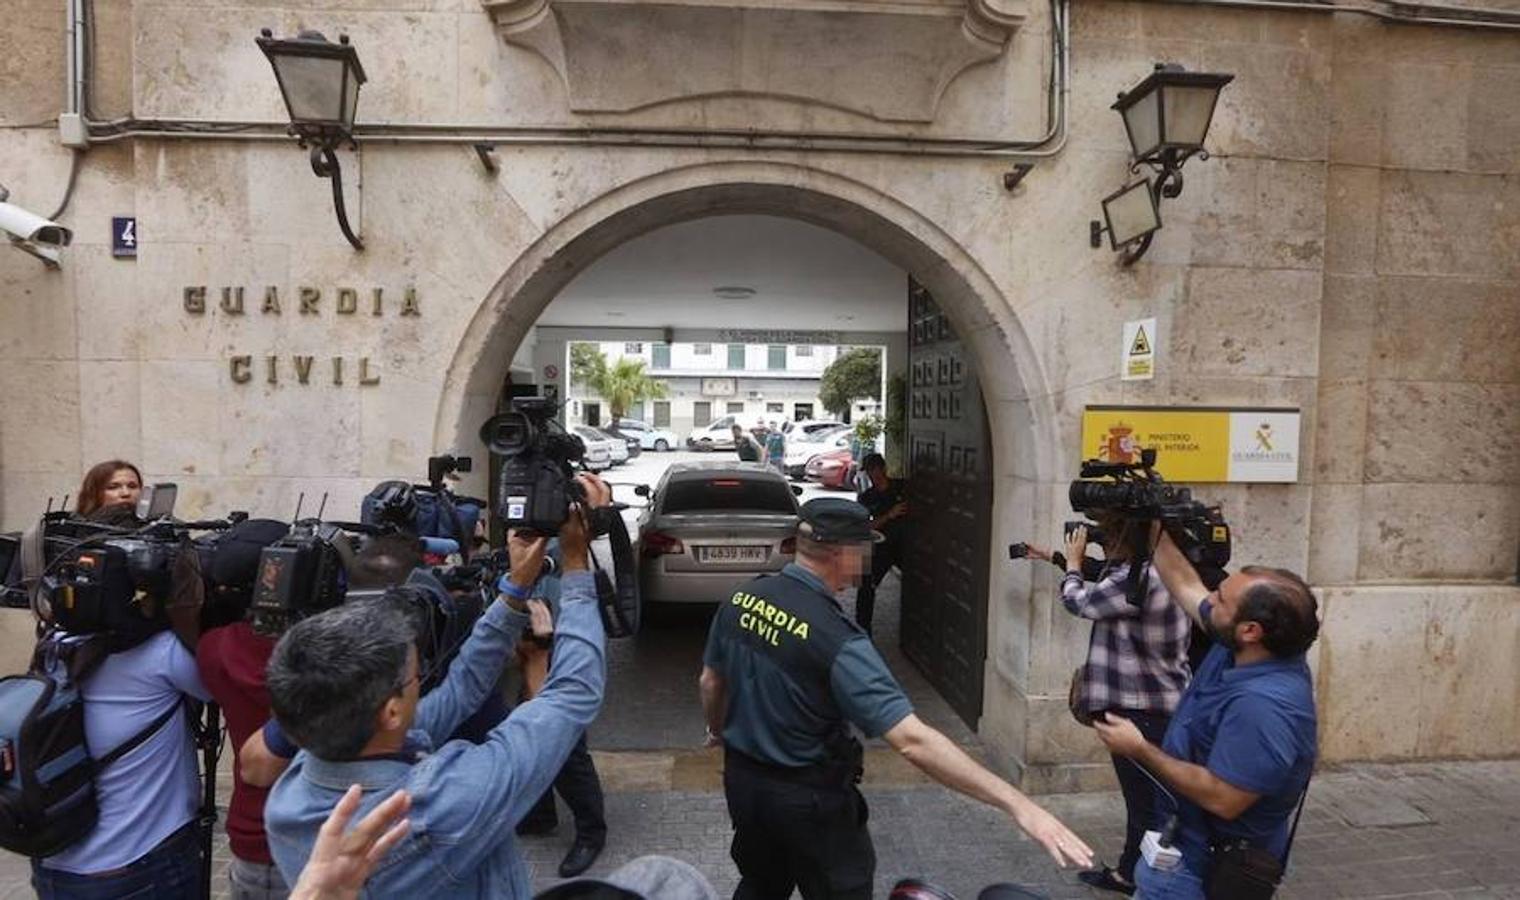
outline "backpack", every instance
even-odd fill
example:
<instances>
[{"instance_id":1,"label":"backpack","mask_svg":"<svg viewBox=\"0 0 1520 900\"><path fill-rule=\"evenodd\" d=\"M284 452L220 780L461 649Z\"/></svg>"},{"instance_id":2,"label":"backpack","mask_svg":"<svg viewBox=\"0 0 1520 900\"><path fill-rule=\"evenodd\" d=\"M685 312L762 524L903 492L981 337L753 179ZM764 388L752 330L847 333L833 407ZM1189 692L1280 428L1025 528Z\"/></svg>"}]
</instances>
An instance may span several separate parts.
<instances>
[{"instance_id":1,"label":"backpack","mask_svg":"<svg viewBox=\"0 0 1520 900\"><path fill-rule=\"evenodd\" d=\"M78 636L51 629L40 638L28 674L0 678L0 848L37 858L55 855L86 837L93 830L99 814L94 777L154 735L184 708L183 698L136 734L103 756L92 757L86 738L84 702L80 686L110 652L106 641L98 635Z\"/></svg>"}]
</instances>

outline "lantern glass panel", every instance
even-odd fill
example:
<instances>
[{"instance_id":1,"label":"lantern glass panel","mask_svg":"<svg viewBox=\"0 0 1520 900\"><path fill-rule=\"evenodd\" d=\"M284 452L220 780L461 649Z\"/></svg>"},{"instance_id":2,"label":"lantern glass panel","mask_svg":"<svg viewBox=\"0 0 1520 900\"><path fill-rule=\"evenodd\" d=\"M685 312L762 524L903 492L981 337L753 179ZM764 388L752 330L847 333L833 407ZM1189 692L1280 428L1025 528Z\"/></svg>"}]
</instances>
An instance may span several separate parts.
<instances>
[{"instance_id":1,"label":"lantern glass panel","mask_svg":"<svg viewBox=\"0 0 1520 900\"><path fill-rule=\"evenodd\" d=\"M280 55L275 67L286 99L292 121L304 123L323 123L344 124L344 95L345 83L351 80L346 76L344 59L328 56L312 56ZM356 95L356 84L350 91Z\"/></svg>"},{"instance_id":2,"label":"lantern glass panel","mask_svg":"<svg viewBox=\"0 0 1520 900\"><path fill-rule=\"evenodd\" d=\"M1143 180L1135 183L1103 201L1103 208L1112 245L1117 248L1136 240L1160 228L1161 224L1148 181Z\"/></svg>"},{"instance_id":3,"label":"lantern glass panel","mask_svg":"<svg viewBox=\"0 0 1520 900\"><path fill-rule=\"evenodd\" d=\"M1152 90L1123 111L1125 123L1136 159L1143 159L1156 149L1162 139L1158 109L1159 91Z\"/></svg>"},{"instance_id":4,"label":"lantern glass panel","mask_svg":"<svg viewBox=\"0 0 1520 900\"><path fill-rule=\"evenodd\" d=\"M1164 142L1169 145L1194 148L1203 146L1220 88L1214 86L1168 85L1162 88L1164 116Z\"/></svg>"},{"instance_id":5,"label":"lantern glass panel","mask_svg":"<svg viewBox=\"0 0 1520 900\"><path fill-rule=\"evenodd\" d=\"M356 113L357 97L359 91L360 83L354 72L345 66L344 81L346 95L343 108L343 118L345 129L351 132Z\"/></svg>"}]
</instances>

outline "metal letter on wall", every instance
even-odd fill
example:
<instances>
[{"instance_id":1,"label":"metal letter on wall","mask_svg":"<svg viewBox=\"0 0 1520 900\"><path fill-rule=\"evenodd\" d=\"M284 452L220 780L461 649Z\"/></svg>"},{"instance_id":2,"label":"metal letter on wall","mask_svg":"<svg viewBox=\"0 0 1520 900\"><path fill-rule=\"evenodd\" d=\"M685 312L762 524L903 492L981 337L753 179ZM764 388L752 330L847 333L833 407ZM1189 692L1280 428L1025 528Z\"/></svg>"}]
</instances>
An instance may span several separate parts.
<instances>
[{"instance_id":1,"label":"metal letter on wall","mask_svg":"<svg viewBox=\"0 0 1520 900\"><path fill-rule=\"evenodd\" d=\"M968 348L962 343L927 290L909 278L909 362L907 458L912 533L901 566L903 577L901 638L903 650L969 725L975 727L982 711L983 673L987 647L989 565L993 488L991 446L982 397Z\"/></svg>"}]
</instances>

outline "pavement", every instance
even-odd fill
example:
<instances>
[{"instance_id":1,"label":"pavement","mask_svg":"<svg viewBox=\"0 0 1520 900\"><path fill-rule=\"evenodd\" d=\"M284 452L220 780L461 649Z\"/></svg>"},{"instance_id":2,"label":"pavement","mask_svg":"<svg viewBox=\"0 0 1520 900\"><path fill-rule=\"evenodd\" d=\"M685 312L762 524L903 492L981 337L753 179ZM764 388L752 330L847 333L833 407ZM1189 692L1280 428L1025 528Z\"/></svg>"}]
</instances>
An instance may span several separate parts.
<instances>
[{"instance_id":1,"label":"pavement","mask_svg":"<svg viewBox=\"0 0 1520 900\"><path fill-rule=\"evenodd\" d=\"M1277 895L1285 900L1337 900L1341 898L1520 898L1520 760L1346 766L1320 771L1312 785L1287 879ZM721 753L700 748L703 726L695 688L709 610L697 609L659 617L635 638L610 642L608 652L609 685L604 711L590 731L590 742L607 794L609 844L591 874L604 874L638 855L663 854L689 861L708 876L721 896L731 896L738 876L727 854L731 833L721 788ZM933 784L879 741L868 743L865 782L878 861L874 896L885 897L896 880L910 876L933 882L968 900L988 884L1010 881L1056 899L1117 897L1085 888L1071 871L1063 871L999 813ZM878 592L878 646L922 717L976 756L984 752L980 741L897 650L898 581L894 573ZM1115 862L1123 840L1123 801L1117 792L1039 796L1038 801L1084 837L1109 864ZM537 889L549 886L571 839L570 813L562 805L558 834L521 841ZM703 454L649 454L608 474L632 500L631 484L652 483L668 460ZM0 900L32 896L26 859L0 851ZM219 831L215 854L215 897L226 897L226 836ZM223 767L218 797L230 797L229 753ZM1512 701L1514 685L1495 686Z\"/></svg>"}]
</instances>

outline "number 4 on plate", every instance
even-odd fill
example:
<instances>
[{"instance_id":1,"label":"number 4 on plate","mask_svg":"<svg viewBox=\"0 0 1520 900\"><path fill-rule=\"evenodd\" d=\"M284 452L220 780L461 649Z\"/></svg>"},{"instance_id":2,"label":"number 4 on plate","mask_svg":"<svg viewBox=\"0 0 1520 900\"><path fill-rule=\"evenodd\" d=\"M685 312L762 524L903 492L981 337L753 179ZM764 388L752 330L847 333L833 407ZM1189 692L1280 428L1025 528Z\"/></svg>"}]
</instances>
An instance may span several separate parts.
<instances>
[{"instance_id":1,"label":"number 4 on plate","mask_svg":"<svg viewBox=\"0 0 1520 900\"><path fill-rule=\"evenodd\" d=\"M135 257L137 253L138 240L136 230L136 217L112 217L113 257Z\"/></svg>"}]
</instances>

